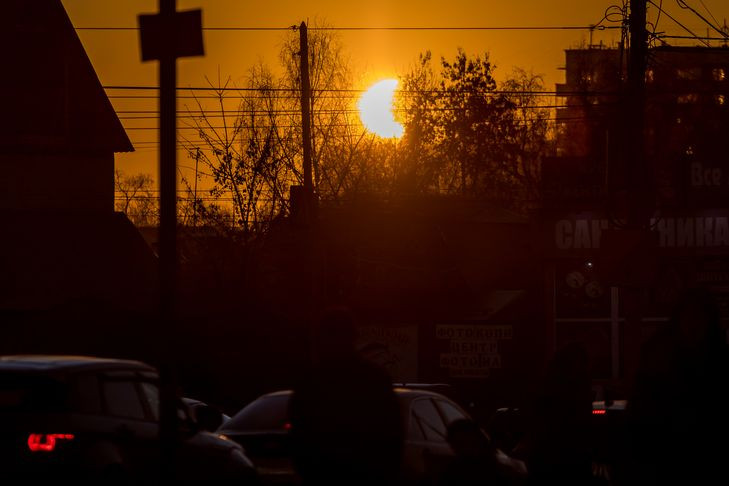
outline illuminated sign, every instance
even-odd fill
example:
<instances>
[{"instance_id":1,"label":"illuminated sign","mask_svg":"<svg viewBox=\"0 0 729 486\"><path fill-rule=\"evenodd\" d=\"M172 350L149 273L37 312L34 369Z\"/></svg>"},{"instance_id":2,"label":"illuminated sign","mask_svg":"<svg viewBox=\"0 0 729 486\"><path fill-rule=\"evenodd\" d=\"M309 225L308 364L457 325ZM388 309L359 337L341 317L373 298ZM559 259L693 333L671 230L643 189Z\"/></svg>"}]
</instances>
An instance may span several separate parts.
<instances>
[{"instance_id":1,"label":"illuminated sign","mask_svg":"<svg viewBox=\"0 0 729 486\"><path fill-rule=\"evenodd\" d=\"M729 216L691 216L689 217L672 217L654 218L651 222L651 226L658 234L659 246L665 248L720 248L729 247ZM612 227L608 219L585 219L562 219L555 222L554 229L554 246L560 250L595 249L600 248L602 235L604 231Z\"/></svg>"}]
</instances>

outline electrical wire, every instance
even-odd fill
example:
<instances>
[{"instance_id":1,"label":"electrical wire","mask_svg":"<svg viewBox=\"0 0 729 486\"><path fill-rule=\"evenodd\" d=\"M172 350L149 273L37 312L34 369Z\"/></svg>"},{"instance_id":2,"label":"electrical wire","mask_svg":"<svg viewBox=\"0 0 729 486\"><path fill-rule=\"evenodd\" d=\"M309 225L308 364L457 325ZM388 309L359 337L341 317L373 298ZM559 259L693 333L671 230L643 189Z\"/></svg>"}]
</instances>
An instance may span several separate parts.
<instances>
[{"instance_id":1,"label":"electrical wire","mask_svg":"<svg viewBox=\"0 0 729 486\"><path fill-rule=\"evenodd\" d=\"M438 87L433 89L413 90L395 90L396 94L435 94L444 93L448 94L455 93L494 94L517 95L556 95L558 92L554 90L528 90L524 91L516 90L502 90L498 89L485 91L483 90L464 90L444 91ZM290 99L300 99L300 94L298 90L289 88L259 88L245 87L247 88L227 87L218 88L212 87L176 87L176 91L197 91L230 92L266 92L281 93L279 92L291 93ZM158 91L160 86L126 85L104 85L103 88L107 90L127 90L136 91L141 90ZM343 88L320 88L310 90L315 93L347 93L360 94L365 92L369 89ZM584 90L579 92L570 92L566 94L585 94ZM268 99L265 96L261 99Z\"/></svg>"},{"instance_id":2,"label":"electrical wire","mask_svg":"<svg viewBox=\"0 0 729 486\"><path fill-rule=\"evenodd\" d=\"M618 28L611 26L598 26L564 25L562 26L372 26L350 27L308 27L308 31L543 31L576 30L604 30ZM241 26L217 27L202 27L202 31L294 31L298 30L298 26L282 27L253 27ZM83 26L74 28L79 31L138 31L139 27L90 26Z\"/></svg>"},{"instance_id":3,"label":"electrical wire","mask_svg":"<svg viewBox=\"0 0 729 486\"><path fill-rule=\"evenodd\" d=\"M699 0L701 4L713 20L716 25L719 25L719 22L708 7L706 5L703 0Z\"/></svg>"},{"instance_id":4,"label":"electrical wire","mask_svg":"<svg viewBox=\"0 0 729 486\"><path fill-rule=\"evenodd\" d=\"M699 39L699 40L716 41L725 41L729 40L729 37L724 37L702 36L693 36L671 35L662 35L659 37L666 39L694 40Z\"/></svg>"},{"instance_id":5,"label":"electrical wire","mask_svg":"<svg viewBox=\"0 0 729 486\"><path fill-rule=\"evenodd\" d=\"M711 22L707 19L691 6L687 4L685 0L676 0L678 5L683 9L687 9L693 13L705 23L714 30L724 37L724 39L729 39L729 35Z\"/></svg>"},{"instance_id":6,"label":"electrical wire","mask_svg":"<svg viewBox=\"0 0 729 486\"><path fill-rule=\"evenodd\" d=\"M704 40L683 24L672 16L657 4L651 0L647 0L649 3L659 9L666 16L694 37L694 39L698 40L703 43L706 47L710 47L709 43Z\"/></svg>"}]
</instances>

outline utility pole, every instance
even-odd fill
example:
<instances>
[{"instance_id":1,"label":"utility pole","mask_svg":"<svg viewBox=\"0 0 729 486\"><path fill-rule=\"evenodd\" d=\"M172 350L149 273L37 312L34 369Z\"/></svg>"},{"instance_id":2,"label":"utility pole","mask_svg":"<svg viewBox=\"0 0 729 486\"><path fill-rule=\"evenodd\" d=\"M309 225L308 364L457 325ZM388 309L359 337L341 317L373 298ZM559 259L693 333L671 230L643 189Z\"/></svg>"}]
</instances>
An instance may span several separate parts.
<instances>
[{"instance_id":1,"label":"utility pole","mask_svg":"<svg viewBox=\"0 0 729 486\"><path fill-rule=\"evenodd\" d=\"M160 274L161 306L163 315L172 317L174 314L176 287L177 261L176 234L176 194L177 190L176 157L176 82L177 76L176 63L173 48L167 48L160 57L159 68L160 100L159 104L160 116L160 228L159 233L160 251ZM159 0L159 8L163 23L172 24L176 10L176 0Z\"/></svg>"},{"instance_id":2,"label":"utility pole","mask_svg":"<svg viewBox=\"0 0 729 486\"><path fill-rule=\"evenodd\" d=\"M169 339L173 343L176 301L178 264L176 239L177 211L176 198L177 194L176 139L176 88L177 72L173 46L168 46L161 56L159 64L160 158L160 206L159 251L160 305L162 321L162 335L165 340ZM160 393L160 435L162 475L162 481L173 478L177 443L176 382L172 360L168 355L161 368ZM159 0L159 9L162 21L169 28L173 21L176 10L176 0Z\"/></svg>"},{"instance_id":3,"label":"utility pole","mask_svg":"<svg viewBox=\"0 0 729 486\"><path fill-rule=\"evenodd\" d=\"M177 76L176 61L178 57L204 55L202 32L202 15L200 10L176 12L176 0L159 0L159 14L139 16L142 61L159 60L160 162L159 175L160 179L159 276L160 289L159 325L160 347L163 361L160 366L160 408L159 412L160 466L160 485L173 481L176 458L177 434L177 409L176 382L172 357L176 340L176 306L178 259L176 240L177 212L176 117L176 86Z\"/></svg>"},{"instance_id":4,"label":"utility pole","mask_svg":"<svg viewBox=\"0 0 729 486\"><path fill-rule=\"evenodd\" d=\"M307 206L307 214L310 215L310 210L309 205L313 199L313 190L311 148L311 124L310 104L311 94L309 74L308 29L306 23L302 21L299 28L300 34L300 61L301 95L302 129L303 153L304 158L303 165L304 188Z\"/></svg>"},{"instance_id":5,"label":"utility pole","mask_svg":"<svg viewBox=\"0 0 729 486\"><path fill-rule=\"evenodd\" d=\"M627 214L627 228L623 231L622 244L617 245L627 248L622 266L624 284L620 295L625 308L624 350L623 369L624 383L628 388L632 388L640 360L640 352L642 341L643 300L646 288L651 277L650 259L655 256L646 254L651 250L651 238L652 234L649 230L649 223L654 207L653 174L646 160L645 145L646 76L648 48L646 0L630 0L630 45L628 71L628 91L626 99L627 134L623 176L626 190Z\"/></svg>"},{"instance_id":6,"label":"utility pole","mask_svg":"<svg viewBox=\"0 0 729 486\"><path fill-rule=\"evenodd\" d=\"M299 26L300 40L300 63L302 134L303 156L303 188L298 186L298 220L304 231L303 246L303 261L305 269L302 293L305 299L304 309L306 322L309 326L309 331L313 332L313 324L318 296L318 265L316 235L316 205L312 169L311 105L311 92L309 72L309 60L308 29L306 24L303 20Z\"/></svg>"},{"instance_id":7,"label":"utility pole","mask_svg":"<svg viewBox=\"0 0 729 486\"><path fill-rule=\"evenodd\" d=\"M630 0L630 45L628 75L627 120L630 126L628 133L628 150L630 163L625 169L626 185L629 208L628 222L630 229L642 229L646 227L653 203L653 179L645 158L645 136L646 78L648 48L647 13L647 0Z\"/></svg>"},{"instance_id":8,"label":"utility pole","mask_svg":"<svg viewBox=\"0 0 729 486\"><path fill-rule=\"evenodd\" d=\"M198 206L197 197L198 170L199 160L201 156L201 151L199 147L197 147L195 157L195 177L193 193L194 197L193 204L193 226L197 226L197 207Z\"/></svg>"}]
</instances>

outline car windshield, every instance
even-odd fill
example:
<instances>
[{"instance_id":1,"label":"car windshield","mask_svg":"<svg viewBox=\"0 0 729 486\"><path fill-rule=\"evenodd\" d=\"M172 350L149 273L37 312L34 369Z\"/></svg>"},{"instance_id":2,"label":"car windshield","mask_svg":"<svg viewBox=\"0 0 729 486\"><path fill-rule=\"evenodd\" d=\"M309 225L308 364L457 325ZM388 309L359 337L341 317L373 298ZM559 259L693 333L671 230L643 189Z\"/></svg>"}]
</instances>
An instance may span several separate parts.
<instances>
[{"instance_id":1,"label":"car windshield","mask_svg":"<svg viewBox=\"0 0 729 486\"><path fill-rule=\"evenodd\" d=\"M0 372L0 412L52 412L65 411L67 407L68 388L64 383L45 376L37 376L19 373Z\"/></svg>"},{"instance_id":2,"label":"car windshield","mask_svg":"<svg viewBox=\"0 0 729 486\"><path fill-rule=\"evenodd\" d=\"M273 430L280 429L284 430L288 421L288 406L290 395L286 394L279 395L270 395L261 397L252 402L240 411L225 424L225 430L243 431L254 430Z\"/></svg>"}]
</instances>

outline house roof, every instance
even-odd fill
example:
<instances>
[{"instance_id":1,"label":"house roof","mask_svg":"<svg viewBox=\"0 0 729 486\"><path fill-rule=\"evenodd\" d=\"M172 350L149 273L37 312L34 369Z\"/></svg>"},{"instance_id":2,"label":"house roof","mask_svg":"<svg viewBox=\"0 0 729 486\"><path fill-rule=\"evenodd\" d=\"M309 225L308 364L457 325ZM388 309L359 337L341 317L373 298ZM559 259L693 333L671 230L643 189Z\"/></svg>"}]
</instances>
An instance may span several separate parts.
<instances>
[{"instance_id":1,"label":"house roof","mask_svg":"<svg viewBox=\"0 0 729 486\"><path fill-rule=\"evenodd\" d=\"M9 0L3 3L3 24L0 30L0 45L3 51L4 74L0 80L0 95L3 99L3 116L0 120L0 149L7 151L99 151L130 152L134 149L102 86L90 60L60 0Z\"/></svg>"}]
</instances>

